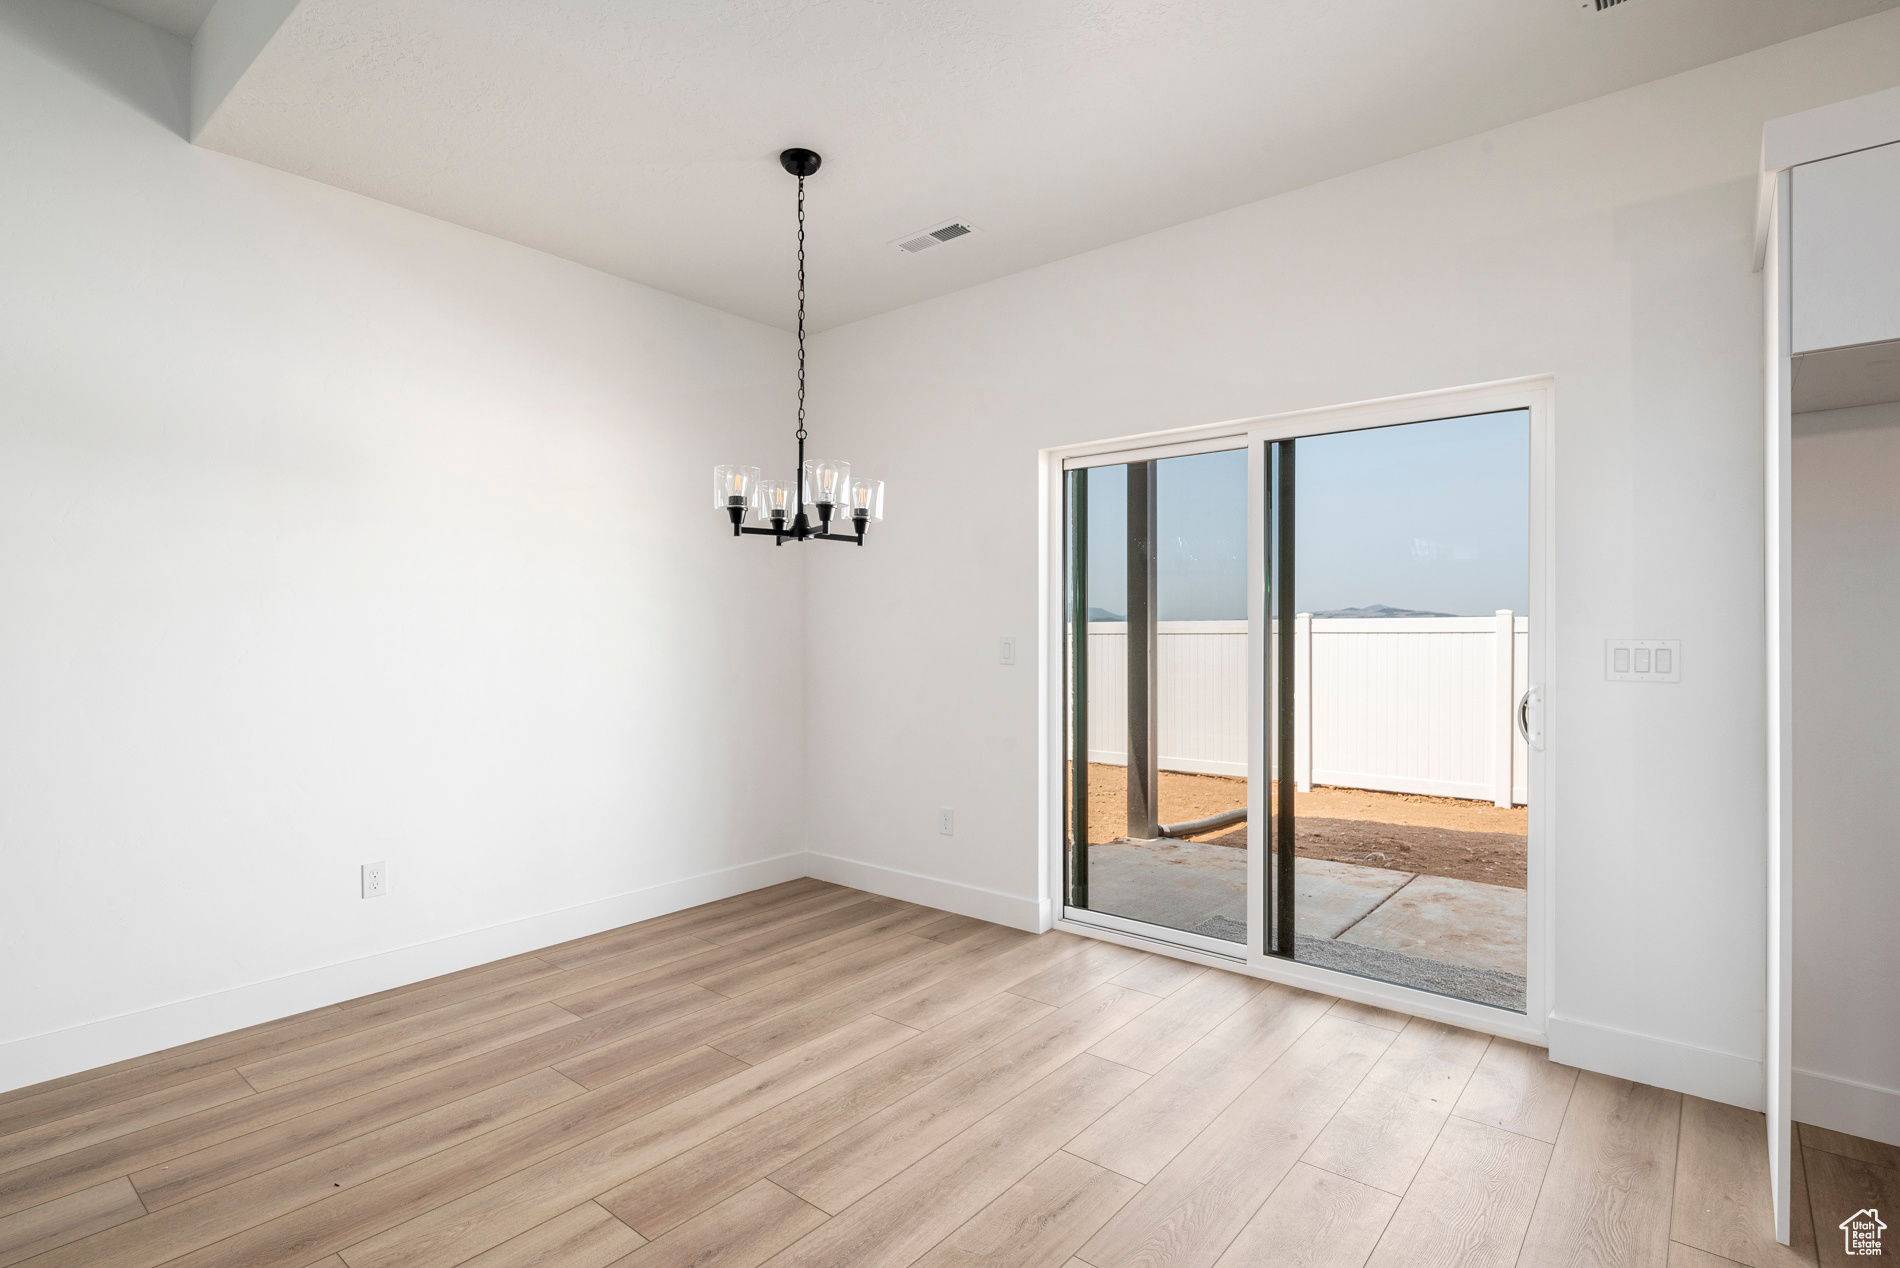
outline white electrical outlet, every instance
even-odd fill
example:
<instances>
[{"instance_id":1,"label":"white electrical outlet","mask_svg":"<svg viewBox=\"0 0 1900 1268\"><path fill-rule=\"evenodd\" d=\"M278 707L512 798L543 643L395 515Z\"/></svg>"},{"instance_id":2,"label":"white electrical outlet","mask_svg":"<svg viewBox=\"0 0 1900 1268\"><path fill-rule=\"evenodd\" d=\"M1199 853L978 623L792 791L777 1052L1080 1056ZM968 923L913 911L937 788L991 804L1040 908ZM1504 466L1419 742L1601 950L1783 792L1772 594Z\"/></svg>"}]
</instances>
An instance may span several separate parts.
<instances>
[{"instance_id":1,"label":"white electrical outlet","mask_svg":"<svg viewBox=\"0 0 1900 1268\"><path fill-rule=\"evenodd\" d=\"M1681 640L1607 640L1606 645L1606 679L1613 681L1652 682L1681 682Z\"/></svg>"},{"instance_id":2,"label":"white electrical outlet","mask_svg":"<svg viewBox=\"0 0 1900 1268\"><path fill-rule=\"evenodd\" d=\"M1001 638L999 660L1002 665L1014 665L1016 656L1016 640L1012 637Z\"/></svg>"},{"instance_id":3,"label":"white electrical outlet","mask_svg":"<svg viewBox=\"0 0 1900 1268\"><path fill-rule=\"evenodd\" d=\"M939 808L939 830L942 835L954 836L954 810L948 806Z\"/></svg>"},{"instance_id":4,"label":"white electrical outlet","mask_svg":"<svg viewBox=\"0 0 1900 1268\"><path fill-rule=\"evenodd\" d=\"M388 891L387 864L384 862L364 863L361 868L361 879L362 897L366 899L386 895Z\"/></svg>"}]
</instances>

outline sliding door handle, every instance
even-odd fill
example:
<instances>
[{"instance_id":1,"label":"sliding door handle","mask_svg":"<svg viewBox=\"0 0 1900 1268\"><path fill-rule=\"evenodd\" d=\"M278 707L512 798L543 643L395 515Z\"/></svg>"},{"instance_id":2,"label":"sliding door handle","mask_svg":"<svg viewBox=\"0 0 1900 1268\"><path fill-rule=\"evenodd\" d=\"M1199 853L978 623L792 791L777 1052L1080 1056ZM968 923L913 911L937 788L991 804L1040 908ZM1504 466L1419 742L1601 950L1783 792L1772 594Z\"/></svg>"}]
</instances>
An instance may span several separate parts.
<instances>
[{"instance_id":1,"label":"sliding door handle","mask_svg":"<svg viewBox=\"0 0 1900 1268\"><path fill-rule=\"evenodd\" d=\"M1541 723L1541 695L1538 688L1532 687L1524 692L1519 701L1515 713L1515 718L1519 732L1531 748L1541 751L1543 747L1543 739ZM1533 710L1537 715L1533 719Z\"/></svg>"}]
</instances>

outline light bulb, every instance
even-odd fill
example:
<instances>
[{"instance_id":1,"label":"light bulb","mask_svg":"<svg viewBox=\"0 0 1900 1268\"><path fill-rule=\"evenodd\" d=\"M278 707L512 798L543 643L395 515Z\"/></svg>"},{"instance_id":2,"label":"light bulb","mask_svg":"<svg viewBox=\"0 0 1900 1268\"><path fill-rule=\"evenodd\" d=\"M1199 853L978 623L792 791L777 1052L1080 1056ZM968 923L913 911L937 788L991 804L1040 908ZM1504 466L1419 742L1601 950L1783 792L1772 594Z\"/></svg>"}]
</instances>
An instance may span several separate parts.
<instances>
[{"instance_id":1,"label":"light bulb","mask_svg":"<svg viewBox=\"0 0 1900 1268\"><path fill-rule=\"evenodd\" d=\"M849 486L850 464L842 461L813 459L806 462L804 474L807 500L815 505L824 506L841 504Z\"/></svg>"},{"instance_id":2,"label":"light bulb","mask_svg":"<svg viewBox=\"0 0 1900 1268\"><path fill-rule=\"evenodd\" d=\"M763 480L757 483L755 498L760 514L769 520L782 521L787 517L792 499L791 483L783 480Z\"/></svg>"},{"instance_id":3,"label":"light bulb","mask_svg":"<svg viewBox=\"0 0 1900 1268\"><path fill-rule=\"evenodd\" d=\"M756 466L720 465L714 468L714 506L718 509L745 508L752 500L753 487L761 471Z\"/></svg>"},{"instance_id":4,"label":"light bulb","mask_svg":"<svg viewBox=\"0 0 1900 1268\"><path fill-rule=\"evenodd\" d=\"M881 520L883 516L884 485L882 481L874 481L858 479L850 482L850 506L853 519L864 519Z\"/></svg>"}]
</instances>

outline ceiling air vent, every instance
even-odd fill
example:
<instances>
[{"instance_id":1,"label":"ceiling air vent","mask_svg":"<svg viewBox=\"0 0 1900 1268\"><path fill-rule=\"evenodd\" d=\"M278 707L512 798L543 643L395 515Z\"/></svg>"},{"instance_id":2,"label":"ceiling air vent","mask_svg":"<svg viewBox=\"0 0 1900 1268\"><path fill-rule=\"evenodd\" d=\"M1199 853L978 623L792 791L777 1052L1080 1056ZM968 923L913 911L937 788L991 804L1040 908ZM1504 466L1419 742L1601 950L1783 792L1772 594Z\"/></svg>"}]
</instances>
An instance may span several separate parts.
<instances>
[{"instance_id":1,"label":"ceiling air vent","mask_svg":"<svg viewBox=\"0 0 1900 1268\"><path fill-rule=\"evenodd\" d=\"M935 227L920 231L890 243L902 252L913 254L932 249L948 242L977 232L974 226L959 220L953 220Z\"/></svg>"},{"instance_id":2,"label":"ceiling air vent","mask_svg":"<svg viewBox=\"0 0 1900 1268\"><path fill-rule=\"evenodd\" d=\"M1573 7L1580 12L1587 14L1601 13L1628 2L1628 0L1574 0Z\"/></svg>"}]
</instances>

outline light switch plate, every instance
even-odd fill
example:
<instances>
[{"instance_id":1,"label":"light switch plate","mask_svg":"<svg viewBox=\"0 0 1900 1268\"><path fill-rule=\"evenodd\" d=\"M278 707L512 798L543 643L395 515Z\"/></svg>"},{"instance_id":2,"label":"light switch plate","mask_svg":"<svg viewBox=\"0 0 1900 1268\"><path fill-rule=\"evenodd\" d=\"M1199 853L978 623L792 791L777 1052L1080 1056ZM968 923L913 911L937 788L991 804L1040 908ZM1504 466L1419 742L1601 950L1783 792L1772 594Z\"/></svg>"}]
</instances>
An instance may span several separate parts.
<instances>
[{"instance_id":1,"label":"light switch plate","mask_svg":"<svg viewBox=\"0 0 1900 1268\"><path fill-rule=\"evenodd\" d=\"M1681 682L1681 644L1680 640L1606 640L1606 678L1611 681L1648 682Z\"/></svg>"},{"instance_id":2,"label":"light switch plate","mask_svg":"<svg viewBox=\"0 0 1900 1268\"><path fill-rule=\"evenodd\" d=\"M999 660L1002 665L1014 665L1016 661L1016 640L1013 636L1000 639Z\"/></svg>"}]
</instances>

